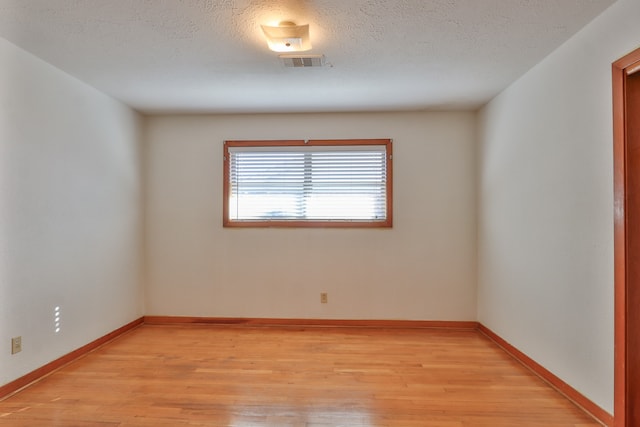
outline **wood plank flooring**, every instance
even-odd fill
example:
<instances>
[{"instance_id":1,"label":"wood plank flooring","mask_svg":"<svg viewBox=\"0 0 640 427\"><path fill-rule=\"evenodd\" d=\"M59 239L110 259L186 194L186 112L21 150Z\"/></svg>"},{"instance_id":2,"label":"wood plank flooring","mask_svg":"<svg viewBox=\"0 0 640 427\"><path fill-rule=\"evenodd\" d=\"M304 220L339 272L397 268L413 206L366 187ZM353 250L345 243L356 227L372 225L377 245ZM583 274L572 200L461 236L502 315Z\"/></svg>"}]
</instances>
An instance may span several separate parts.
<instances>
[{"instance_id":1,"label":"wood plank flooring","mask_svg":"<svg viewBox=\"0 0 640 427\"><path fill-rule=\"evenodd\" d=\"M133 426L292 427L470 427L561 426L584 427L601 425L512 359L487 338L475 331L401 329L196 326L156 326L144 325L114 341L0 403L0 426L128 427Z\"/></svg>"}]
</instances>

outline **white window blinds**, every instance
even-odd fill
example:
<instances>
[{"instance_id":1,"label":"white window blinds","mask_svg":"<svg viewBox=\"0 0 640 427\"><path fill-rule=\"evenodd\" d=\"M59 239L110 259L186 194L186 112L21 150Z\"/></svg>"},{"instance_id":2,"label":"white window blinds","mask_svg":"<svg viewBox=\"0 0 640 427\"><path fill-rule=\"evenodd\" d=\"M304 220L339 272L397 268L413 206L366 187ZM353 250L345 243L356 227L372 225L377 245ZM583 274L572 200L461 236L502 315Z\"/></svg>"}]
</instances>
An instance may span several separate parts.
<instances>
[{"instance_id":1,"label":"white window blinds","mask_svg":"<svg viewBox=\"0 0 640 427\"><path fill-rule=\"evenodd\" d=\"M228 220L234 221L316 221L383 222L387 220L387 158L387 144L373 145L317 145L309 144L281 146L252 146L248 144L228 147Z\"/></svg>"}]
</instances>

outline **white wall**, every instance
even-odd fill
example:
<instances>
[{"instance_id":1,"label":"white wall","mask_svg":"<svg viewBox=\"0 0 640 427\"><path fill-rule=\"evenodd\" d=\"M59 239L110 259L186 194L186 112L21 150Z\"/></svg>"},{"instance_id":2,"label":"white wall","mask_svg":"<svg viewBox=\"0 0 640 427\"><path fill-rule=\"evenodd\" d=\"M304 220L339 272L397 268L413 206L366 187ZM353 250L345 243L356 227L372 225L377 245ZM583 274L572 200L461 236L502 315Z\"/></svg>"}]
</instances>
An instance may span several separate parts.
<instances>
[{"instance_id":1,"label":"white wall","mask_svg":"<svg viewBox=\"0 0 640 427\"><path fill-rule=\"evenodd\" d=\"M148 117L148 156L147 251L148 261L147 315L308 318L476 320L475 223L475 117L473 113L378 113L374 114L311 114ZM222 166L223 140L230 139L302 139L388 138L394 139L394 227L390 229L228 229L222 228ZM319 294L326 291L329 295L329 304L320 304Z\"/></svg>"},{"instance_id":2,"label":"white wall","mask_svg":"<svg viewBox=\"0 0 640 427\"><path fill-rule=\"evenodd\" d=\"M640 1L620 0L608 10L487 105L479 114L479 263L478 315L481 322L608 411L613 411L613 218L611 63L640 45Z\"/></svg>"},{"instance_id":3,"label":"white wall","mask_svg":"<svg viewBox=\"0 0 640 427\"><path fill-rule=\"evenodd\" d=\"M141 287L141 216L140 118L130 109L0 38L0 193L0 350L0 385L5 384L143 315L143 293ZM23 351L13 356L9 355L10 337L22 336ZM54 309L58 305L61 309L61 332L54 333Z\"/></svg>"}]
</instances>

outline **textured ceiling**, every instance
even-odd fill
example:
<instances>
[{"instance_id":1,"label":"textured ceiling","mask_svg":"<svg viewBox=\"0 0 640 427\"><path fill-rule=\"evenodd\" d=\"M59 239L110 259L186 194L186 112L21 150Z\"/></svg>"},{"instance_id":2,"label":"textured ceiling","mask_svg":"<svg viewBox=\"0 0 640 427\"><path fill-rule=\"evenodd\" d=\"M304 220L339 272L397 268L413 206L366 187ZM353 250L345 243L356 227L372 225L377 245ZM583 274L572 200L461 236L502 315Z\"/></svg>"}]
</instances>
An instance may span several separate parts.
<instances>
[{"instance_id":1,"label":"textured ceiling","mask_svg":"<svg viewBox=\"0 0 640 427\"><path fill-rule=\"evenodd\" d=\"M481 106L614 2L614 0L0 0L0 36L110 95L143 112L296 112L443 109L467 109ZM330 65L322 68L285 68L267 47L259 26L285 20L309 25L314 53L325 54Z\"/></svg>"}]
</instances>

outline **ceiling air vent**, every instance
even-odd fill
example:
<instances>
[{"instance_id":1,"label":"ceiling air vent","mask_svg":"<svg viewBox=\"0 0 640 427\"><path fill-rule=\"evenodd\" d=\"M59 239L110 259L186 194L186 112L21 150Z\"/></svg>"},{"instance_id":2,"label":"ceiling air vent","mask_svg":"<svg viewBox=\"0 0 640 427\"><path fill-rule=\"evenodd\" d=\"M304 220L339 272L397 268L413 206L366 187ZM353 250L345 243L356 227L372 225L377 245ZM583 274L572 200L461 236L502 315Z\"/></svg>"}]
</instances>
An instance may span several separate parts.
<instances>
[{"instance_id":1,"label":"ceiling air vent","mask_svg":"<svg viewBox=\"0 0 640 427\"><path fill-rule=\"evenodd\" d=\"M325 65L325 55L305 55L287 54L285 55L281 55L279 56L282 61L286 67L321 67Z\"/></svg>"}]
</instances>

